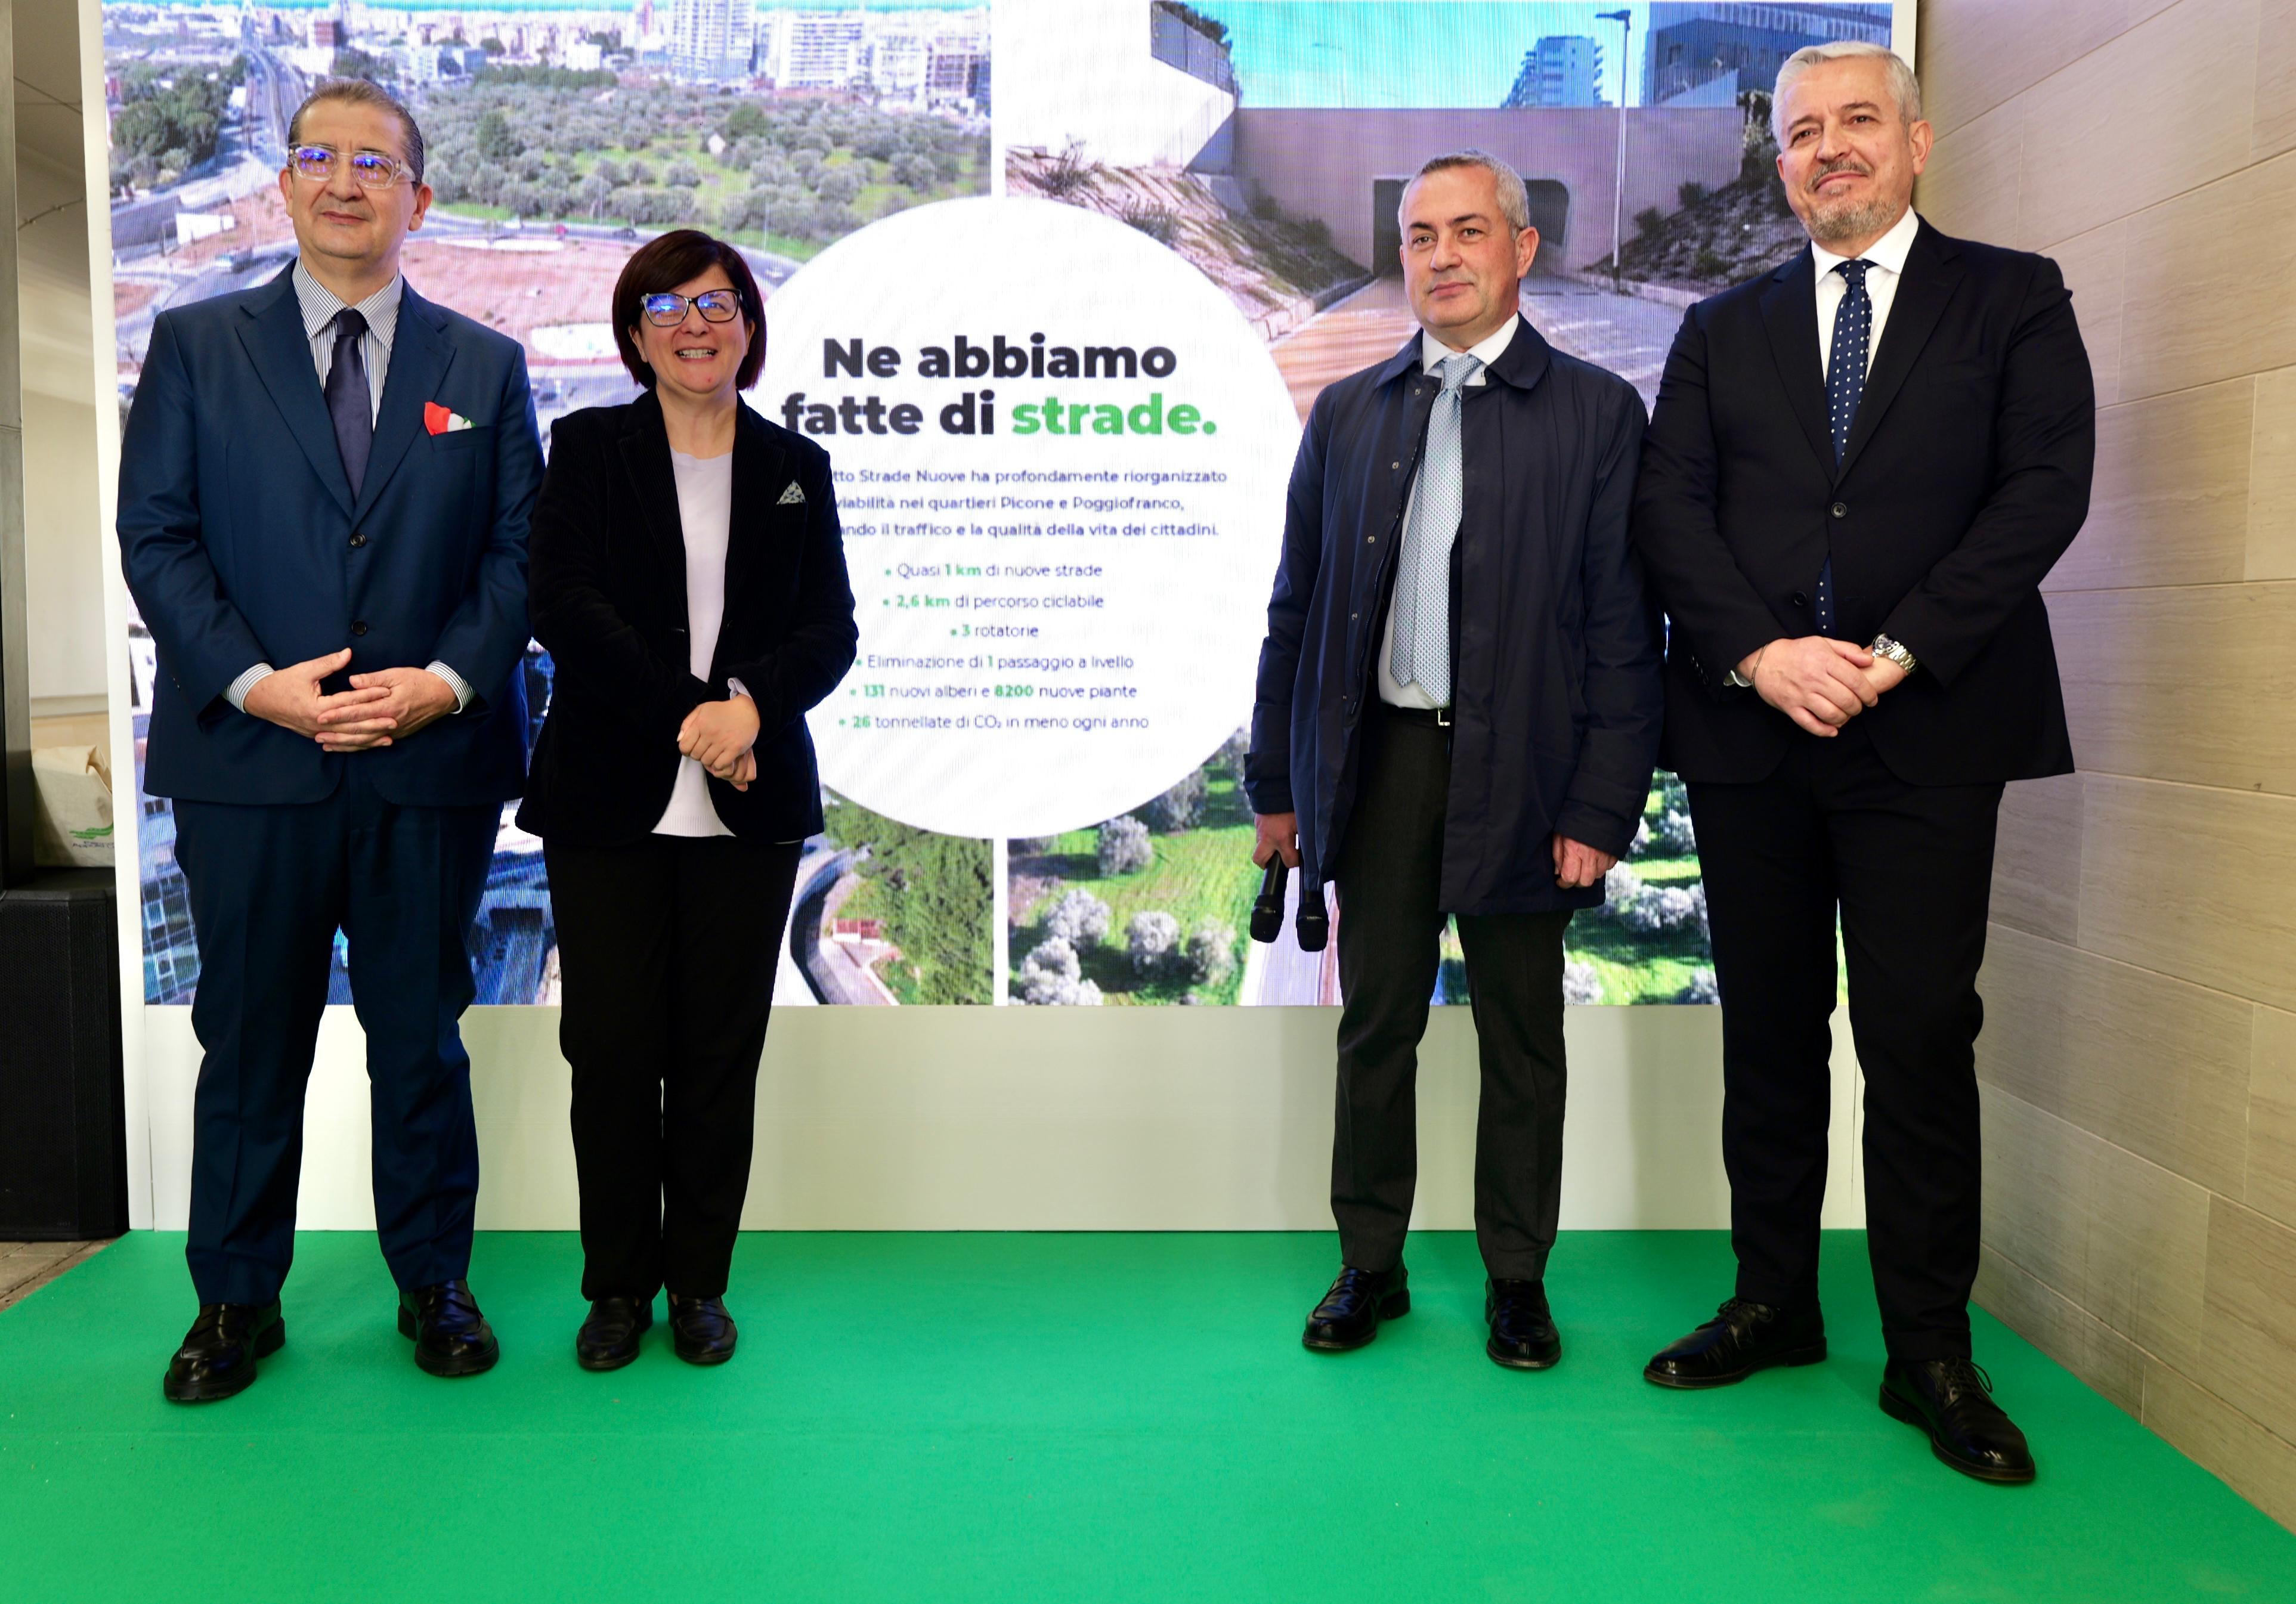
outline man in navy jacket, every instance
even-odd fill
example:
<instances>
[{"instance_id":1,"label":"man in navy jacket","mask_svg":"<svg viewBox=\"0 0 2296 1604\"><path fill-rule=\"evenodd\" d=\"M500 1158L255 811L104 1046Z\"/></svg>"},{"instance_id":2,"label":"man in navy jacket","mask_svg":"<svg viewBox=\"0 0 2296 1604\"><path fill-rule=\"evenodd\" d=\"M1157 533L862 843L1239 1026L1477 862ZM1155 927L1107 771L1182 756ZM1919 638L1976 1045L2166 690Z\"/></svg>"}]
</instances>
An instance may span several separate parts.
<instances>
[{"instance_id":1,"label":"man in navy jacket","mask_svg":"<svg viewBox=\"0 0 2296 1604\"><path fill-rule=\"evenodd\" d=\"M160 314L123 438L118 523L127 580L158 651L145 786L175 802L178 850L202 962L193 1019L201 1044L187 1256L201 1309L163 1383L168 1399L197 1403L238 1393L284 1338L278 1297L291 1256L304 1098L337 929L343 931L372 1081L374 1195L381 1244L401 1293L398 1322L428 1372L460 1376L491 1367L498 1349L465 1284L479 1170L468 1074L456 1022L474 994L464 942L486 880L502 802L520 794L525 757L526 541L541 460L521 351L515 342L422 299L399 276L398 255L429 203L420 133L404 108L367 83L321 85L295 115L280 184L299 246L297 263L266 285Z\"/></svg>"},{"instance_id":2,"label":"man in navy jacket","mask_svg":"<svg viewBox=\"0 0 2296 1604\"><path fill-rule=\"evenodd\" d=\"M1998 809L2005 783L2074 767L2042 580L2082 527L2096 445L2092 372L2061 272L2046 258L1942 235L1910 207L1931 137L1911 69L1881 45L1836 41L1800 50L1780 69L1772 112L1784 192L1810 243L1781 268L1690 307L1666 365L1638 489L1634 538L1670 616L1664 761L1685 781L1708 893L1723 1016L1723 1150L1731 1183L1735 1287L1714 1316L1651 1359L1647 1379L1675 1389L1730 1386L1765 1368L1820 1362L1828 1353L1819 1284L1819 1223L1826 1183L1838 921L1864 1098L1863 1150L1868 1242L1886 1351L1880 1407L1926 1432L1940 1461L1988 1483L2030 1482L2036 1461L1973 1359L1968 1301L1980 1261L1981 1144L1974 1052Z\"/></svg>"},{"instance_id":3,"label":"man in navy jacket","mask_svg":"<svg viewBox=\"0 0 2296 1604\"><path fill-rule=\"evenodd\" d=\"M1542 1281L1559 1206L1565 1069L1562 1022L1562 937L1572 910L1601 904L1605 874L1635 838L1656 758L1661 698L1658 625L1627 540L1644 410L1625 381L1554 350L1518 313L1519 284L1538 246L1520 176L1493 157L1470 151L1430 160L1406 189L1400 217L1405 283L1422 330L1393 358L1325 389L1311 412L1291 485L1285 541L1261 657L1247 777L1262 863L1275 853L1303 868L1303 896L1335 882L1342 990L1332 1191L1343 1269L1308 1321L1305 1346L1324 1352L1359 1347L1409 1304L1402 1255L1415 1180L1414 1077L1447 915L1459 919L1482 1060L1474 1216L1488 1273L1488 1354L1503 1366L1543 1370L1561 1355Z\"/></svg>"}]
</instances>

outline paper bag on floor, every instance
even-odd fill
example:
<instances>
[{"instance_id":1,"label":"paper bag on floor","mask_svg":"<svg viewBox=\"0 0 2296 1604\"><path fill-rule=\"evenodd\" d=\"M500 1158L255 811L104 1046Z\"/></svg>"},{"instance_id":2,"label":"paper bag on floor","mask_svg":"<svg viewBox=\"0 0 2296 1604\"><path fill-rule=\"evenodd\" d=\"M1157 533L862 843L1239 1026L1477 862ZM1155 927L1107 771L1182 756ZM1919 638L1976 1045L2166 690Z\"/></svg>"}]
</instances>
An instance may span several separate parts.
<instances>
[{"instance_id":1,"label":"paper bag on floor","mask_svg":"<svg viewBox=\"0 0 2296 1604\"><path fill-rule=\"evenodd\" d=\"M92 746L35 749L32 762L38 806L35 827L35 862L41 867L111 868L114 863L112 799L110 768L101 749Z\"/></svg>"}]
</instances>

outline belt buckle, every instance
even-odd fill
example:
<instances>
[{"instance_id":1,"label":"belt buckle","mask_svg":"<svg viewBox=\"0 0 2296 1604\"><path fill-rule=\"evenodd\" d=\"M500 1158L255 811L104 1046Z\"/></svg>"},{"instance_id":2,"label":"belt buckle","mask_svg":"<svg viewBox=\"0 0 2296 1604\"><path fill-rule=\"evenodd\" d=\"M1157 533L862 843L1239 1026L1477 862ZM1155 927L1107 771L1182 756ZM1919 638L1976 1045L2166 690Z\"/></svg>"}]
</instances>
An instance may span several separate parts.
<instances>
[{"instance_id":1,"label":"belt buckle","mask_svg":"<svg viewBox=\"0 0 2296 1604\"><path fill-rule=\"evenodd\" d=\"M1447 729L1452 726L1451 708L1447 706L1433 708L1436 727Z\"/></svg>"}]
</instances>

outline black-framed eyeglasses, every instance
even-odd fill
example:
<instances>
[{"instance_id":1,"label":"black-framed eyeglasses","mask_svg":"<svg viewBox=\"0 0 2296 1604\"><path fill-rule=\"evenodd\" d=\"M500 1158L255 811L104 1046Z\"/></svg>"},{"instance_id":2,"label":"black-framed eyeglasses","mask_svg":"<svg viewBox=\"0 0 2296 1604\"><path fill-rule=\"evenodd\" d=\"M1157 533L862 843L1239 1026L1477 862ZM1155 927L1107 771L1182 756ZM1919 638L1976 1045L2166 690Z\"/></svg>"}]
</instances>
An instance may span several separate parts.
<instances>
[{"instance_id":1,"label":"black-framed eyeglasses","mask_svg":"<svg viewBox=\"0 0 2296 1604\"><path fill-rule=\"evenodd\" d=\"M381 151L357 151L347 155L352 179L363 188L372 190L388 189L403 179L414 177L413 169L405 162ZM288 165L302 177L324 183L332 176L338 162L345 159L344 154L326 146L308 144L296 146L289 151Z\"/></svg>"},{"instance_id":2,"label":"black-framed eyeglasses","mask_svg":"<svg viewBox=\"0 0 2296 1604\"><path fill-rule=\"evenodd\" d=\"M699 310L706 322L721 323L732 321L742 313L741 297L732 289L709 291L691 298L674 292L656 292L641 297L641 309L647 321L657 327L674 327L684 323L689 305Z\"/></svg>"}]
</instances>

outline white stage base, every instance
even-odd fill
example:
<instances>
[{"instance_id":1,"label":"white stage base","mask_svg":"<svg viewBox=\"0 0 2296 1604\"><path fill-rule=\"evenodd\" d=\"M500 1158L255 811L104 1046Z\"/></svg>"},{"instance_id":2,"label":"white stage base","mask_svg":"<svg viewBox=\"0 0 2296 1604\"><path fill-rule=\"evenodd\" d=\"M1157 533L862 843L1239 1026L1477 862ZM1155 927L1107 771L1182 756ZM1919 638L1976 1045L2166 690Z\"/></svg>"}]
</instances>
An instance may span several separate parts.
<instances>
[{"instance_id":1,"label":"white stage base","mask_svg":"<svg viewBox=\"0 0 2296 1604\"><path fill-rule=\"evenodd\" d=\"M781 1230L1327 1230L1335 1009L791 1009L775 1012L760 1077L756 1156L743 1226ZM1726 1227L1727 1191L1719 1154L1719 1011L1710 1006L1573 1007L1566 1019L1570 1069L1562 1225L1581 1230ZM568 1126L569 1071L558 1050L556 1008L475 1008L465 1019L483 1166L478 1221L482 1229L565 1230L577 1224L576 1180ZM368 1108L361 1032L350 1008L327 1009L309 1095L299 1223L307 1229L371 1229ZM1469 1228L1477 1068L1469 1010L1436 1009L1422 1055L1418 1227ZM186 1007L144 1009L154 1223L181 1230L187 1212L192 1101L200 1054ZM1865 1218L1857 1156L1857 1076L1844 1016L1837 1016L1833 1155L1824 1223L1857 1227Z\"/></svg>"}]
</instances>

